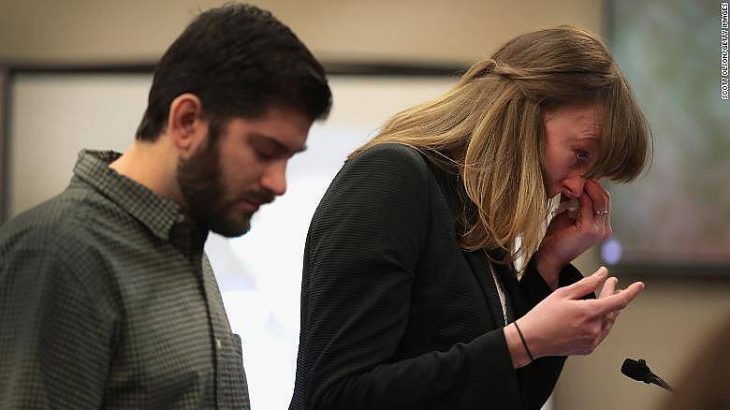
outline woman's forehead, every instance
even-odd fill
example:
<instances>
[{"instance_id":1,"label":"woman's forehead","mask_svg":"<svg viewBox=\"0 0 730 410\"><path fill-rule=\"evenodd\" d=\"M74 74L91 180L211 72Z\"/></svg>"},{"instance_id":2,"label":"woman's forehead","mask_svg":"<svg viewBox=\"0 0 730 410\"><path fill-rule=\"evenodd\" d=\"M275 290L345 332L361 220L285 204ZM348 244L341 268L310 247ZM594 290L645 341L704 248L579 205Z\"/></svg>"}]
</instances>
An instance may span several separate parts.
<instances>
[{"instance_id":1,"label":"woman's forehead","mask_svg":"<svg viewBox=\"0 0 730 410\"><path fill-rule=\"evenodd\" d=\"M570 134L572 139L588 140L592 139L597 140L601 139L602 134L604 115L604 110L602 106L594 103L595 104L588 104L564 106L554 109L545 112L543 116L545 126L549 130L556 130L557 132Z\"/></svg>"}]
</instances>

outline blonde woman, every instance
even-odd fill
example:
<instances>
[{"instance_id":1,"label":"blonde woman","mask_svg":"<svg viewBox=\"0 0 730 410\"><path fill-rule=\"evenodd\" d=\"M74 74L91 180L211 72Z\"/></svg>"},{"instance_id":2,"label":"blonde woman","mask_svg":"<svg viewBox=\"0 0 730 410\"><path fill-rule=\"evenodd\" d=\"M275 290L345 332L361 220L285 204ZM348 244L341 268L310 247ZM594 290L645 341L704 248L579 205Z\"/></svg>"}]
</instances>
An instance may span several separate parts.
<instances>
[{"instance_id":1,"label":"blonde woman","mask_svg":"<svg viewBox=\"0 0 730 410\"><path fill-rule=\"evenodd\" d=\"M617 316L644 288L638 282L619 292L604 267L585 279L569 262L611 233L609 193L600 185L599 178L628 182L639 174L647 161L650 138L647 124L616 64L600 41L589 33L569 26L523 34L505 44L491 58L475 64L448 94L394 116L374 139L354 152L329 187L312 220L305 250L301 306L301 329L296 385L290 409L538 409L548 399L567 355L591 353L607 335ZM578 216L560 212L544 233L551 197L578 202ZM519 280L514 263L519 257L528 262Z\"/></svg>"}]
</instances>

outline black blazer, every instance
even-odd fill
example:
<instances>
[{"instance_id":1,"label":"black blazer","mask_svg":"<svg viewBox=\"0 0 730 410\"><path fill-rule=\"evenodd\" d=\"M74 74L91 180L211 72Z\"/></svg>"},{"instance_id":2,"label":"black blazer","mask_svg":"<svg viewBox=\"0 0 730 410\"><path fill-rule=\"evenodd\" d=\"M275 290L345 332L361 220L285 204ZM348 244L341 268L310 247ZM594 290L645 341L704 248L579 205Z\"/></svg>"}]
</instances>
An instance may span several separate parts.
<instances>
[{"instance_id":1,"label":"black blazer","mask_svg":"<svg viewBox=\"0 0 730 410\"><path fill-rule=\"evenodd\" d=\"M313 216L305 249L301 301L301 332L294 394L290 410L313 409L539 409L550 395L563 364L564 357L543 358L514 371L503 333L504 322L500 301L484 253L463 251L458 245L455 227L456 218L464 202L460 199L458 178L432 165L414 149L393 143L374 147L345 164L331 184ZM552 292L530 263L519 283L507 267L494 265L508 296L510 313L518 318ZM570 265L561 274L561 286L581 279L581 274Z\"/></svg>"}]
</instances>

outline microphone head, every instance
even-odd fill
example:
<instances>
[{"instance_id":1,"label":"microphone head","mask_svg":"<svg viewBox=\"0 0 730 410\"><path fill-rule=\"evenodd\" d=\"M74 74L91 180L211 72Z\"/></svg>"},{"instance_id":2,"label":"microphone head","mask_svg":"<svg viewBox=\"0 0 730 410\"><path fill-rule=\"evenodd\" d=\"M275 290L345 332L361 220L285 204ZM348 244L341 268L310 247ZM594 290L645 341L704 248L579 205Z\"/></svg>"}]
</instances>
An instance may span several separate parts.
<instances>
[{"instance_id":1,"label":"microphone head","mask_svg":"<svg viewBox=\"0 0 730 410\"><path fill-rule=\"evenodd\" d=\"M649 376L652 374L645 361L641 360L637 361L632 359L626 358L621 368L621 372L625 375L635 380L644 382L649 384Z\"/></svg>"}]
</instances>

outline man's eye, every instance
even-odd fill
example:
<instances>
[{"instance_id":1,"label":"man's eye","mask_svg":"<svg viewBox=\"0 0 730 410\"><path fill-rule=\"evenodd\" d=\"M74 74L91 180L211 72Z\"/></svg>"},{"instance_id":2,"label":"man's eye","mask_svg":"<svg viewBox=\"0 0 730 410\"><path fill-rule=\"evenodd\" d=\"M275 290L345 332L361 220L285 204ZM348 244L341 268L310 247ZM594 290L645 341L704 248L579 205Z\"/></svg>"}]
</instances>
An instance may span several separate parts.
<instances>
[{"instance_id":1,"label":"man's eye","mask_svg":"<svg viewBox=\"0 0 730 410\"><path fill-rule=\"evenodd\" d=\"M259 148L255 150L260 159L265 160L269 160L273 159L276 154L274 150L272 150Z\"/></svg>"}]
</instances>

